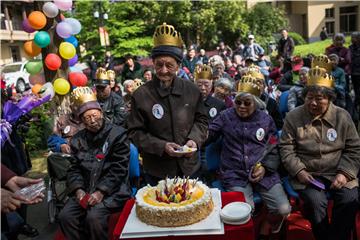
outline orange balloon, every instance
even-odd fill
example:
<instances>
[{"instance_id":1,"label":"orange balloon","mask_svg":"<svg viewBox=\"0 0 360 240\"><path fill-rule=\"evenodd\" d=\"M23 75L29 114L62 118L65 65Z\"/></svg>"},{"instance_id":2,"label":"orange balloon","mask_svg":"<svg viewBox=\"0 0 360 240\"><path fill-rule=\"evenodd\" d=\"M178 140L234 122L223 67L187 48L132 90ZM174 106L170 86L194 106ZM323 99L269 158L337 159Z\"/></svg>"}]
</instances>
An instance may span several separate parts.
<instances>
[{"instance_id":1,"label":"orange balloon","mask_svg":"<svg viewBox=\"0 0 360 240\"><path fill-rule=\"evenodd\" d=\"M41 48L36 45L33 41L29 41L25 42L24 46L24 50L27 55L31 57L34 57L40 54L41 52Z\"/></svg>"},{"instance_id":2,"label":"orange balloon","mask_svg":"<svg viewBox=\"0 0 360 240\"><path fill-rule=\"evenodd\" d=\"M32 87L32 91L34 94L38 94L42 87L42 85L40 84L36 84Z\"/></svg>"},{"instance_id":3,"label":"orange balloon","mask_svg":"<svg viewBox=\"0 0 360 240\"><path fill-rule=\"evenodd\" d=\"M47 21L46 17L42 12L38 11L32 11L28 17L28 19L29 25L33 28L37 30L41 29L46 25Z\"/></svg>"}]
</instances>

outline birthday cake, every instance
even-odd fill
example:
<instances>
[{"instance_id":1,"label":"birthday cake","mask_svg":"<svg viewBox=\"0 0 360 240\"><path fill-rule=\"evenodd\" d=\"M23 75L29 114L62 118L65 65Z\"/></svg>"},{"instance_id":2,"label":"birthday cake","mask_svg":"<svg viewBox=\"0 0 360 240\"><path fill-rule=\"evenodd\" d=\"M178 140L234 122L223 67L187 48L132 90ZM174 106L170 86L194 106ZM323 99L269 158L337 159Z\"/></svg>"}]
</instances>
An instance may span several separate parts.
<instances>
[{"instance_id":1,"label":"birthday cake","mask_svg":"<svg viewBox=\"0 0 360 240\"><path fill-rule=\"evenodd\" d=\"M161 227L175 227L189 225L200 221L206 218L212 211L214 206L211 195L210 189L204 184L194 179L176 178L172 179L166 178L165 180L161 180L156 187L146 186L139 190L136 195L136 214L139 219L145 223Z\"/></svg>"}]
</instances>

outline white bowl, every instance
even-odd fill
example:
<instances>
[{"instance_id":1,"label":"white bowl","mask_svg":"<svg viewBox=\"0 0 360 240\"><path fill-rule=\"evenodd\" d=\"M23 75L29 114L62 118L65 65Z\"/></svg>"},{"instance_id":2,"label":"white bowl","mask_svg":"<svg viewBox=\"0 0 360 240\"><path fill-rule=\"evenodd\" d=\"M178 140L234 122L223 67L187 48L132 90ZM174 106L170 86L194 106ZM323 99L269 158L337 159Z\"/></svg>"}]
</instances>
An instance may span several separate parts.
<instances>
[{"instance_id":1,"label":"white bowl","mask_svg":"<svg viewBox=\"0 0 360 240\"><path fill-rule=\"evenodd\" d=\"M223 218L222 219L223 222L227 224L234 225L241 225L246 223L251 219L251 215L248 216L248 217L243 220L239 221L230 221Z\"/></svg>"},{"instance_id":2,"label":"white bowl","mask_svg":"<svg viewBox=\"0 0 360 240\"><path fill-rule=\"evenodd\" d=\"M222 208L222 209L220 212L220 216L227 221L235 222L239 221L243 221L250 217L251 211L252 209L250 205L244 202L233 202L229 204L228 204Z\"/></svg>"}]
</instances>

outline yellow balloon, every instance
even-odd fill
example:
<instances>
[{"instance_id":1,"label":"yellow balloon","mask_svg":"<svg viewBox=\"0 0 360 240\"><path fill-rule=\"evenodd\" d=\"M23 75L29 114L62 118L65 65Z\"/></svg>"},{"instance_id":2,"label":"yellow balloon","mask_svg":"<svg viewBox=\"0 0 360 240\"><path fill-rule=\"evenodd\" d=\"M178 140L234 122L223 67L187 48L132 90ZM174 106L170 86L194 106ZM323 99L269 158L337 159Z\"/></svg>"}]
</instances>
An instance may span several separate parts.
<instances>
[{"instance_id":1,"label":"yellow balloon","mask_svg":"<svg viewBox=\"0 0 360 240\"><path fill-rule=\"evenodd\" d=\"M70 90L70 84L66 79L62 78L59 78L55 80L53 84L55 92L60 95L66 95Z\"/></svg>"},{"instance_id":2,"label":"yellow balloon","mask_svg":"<svg viewBox=\"0 0 360 240\"><path fill-rule=\"evenodd\" d=\"M62 42L59 47L59 52L62 58L66 59L70 59L74 57L76 53L76 49L75 49L74 45L68 42Z\"/></svg>"}]
</instances>

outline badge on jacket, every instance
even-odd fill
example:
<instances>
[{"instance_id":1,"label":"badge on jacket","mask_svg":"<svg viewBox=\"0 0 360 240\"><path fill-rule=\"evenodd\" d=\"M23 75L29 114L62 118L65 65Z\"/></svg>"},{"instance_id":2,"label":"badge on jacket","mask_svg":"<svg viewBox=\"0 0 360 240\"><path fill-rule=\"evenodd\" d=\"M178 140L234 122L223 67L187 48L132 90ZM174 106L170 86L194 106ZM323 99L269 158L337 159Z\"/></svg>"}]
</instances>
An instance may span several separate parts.
<instances>
[{"instance_id":1,"label":"badge on jacket","mask_svg":"<svg viewBox=\"0 0 360 240\"><path fill-rule=\"evenodd\" d=\"M263 128L259 128L256 132L256 137L258 141L262 141L264 139L265 135L265 130Z\"/></svg>"},{"instance_id":2,"label":"badge on jacket","mask_svg":"<svg viewBox=\"0 0 360 240\"><path fill-rule=\"evenodd\" d=\"M214 107L209 110L209 114L211 118L215 117L217 114L217 109Z\"/></svg>"},{"instance_id":3,"label":"badge on jacket","mask_svg":"<svg viewBox=\"0 0 360 240\"><path fill-rule=\"evenodd\" d=\"M327 135L327 139L332 142L333 142L335 141L337 137L337 133L335 129L331 128L329 130L328 128Z\"/></svg>"},{"instance_id":4,"label":"badge on jacket","mask_svg":"<svg viewBox=\"0 0 360 240\"><path fill-rule=\"evenodd\" d=\"M63 132L64 134L68 134L69 133L71 129L70 125L68 125L64 128Z\"/></svg>"},{"instance_id":5,"label":"badge on jacket","mask_svg":"<svg viewBox=\"0 0 360 240\"><path fill-rule=\"evenodd\" d=\"M152 113L155 118L160 119L162 118L164 114L164 110L163 107L159 104L154 104L152 108Z\"/></svg>"}]
</instances>

